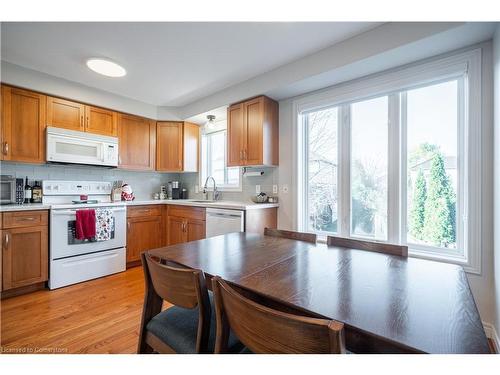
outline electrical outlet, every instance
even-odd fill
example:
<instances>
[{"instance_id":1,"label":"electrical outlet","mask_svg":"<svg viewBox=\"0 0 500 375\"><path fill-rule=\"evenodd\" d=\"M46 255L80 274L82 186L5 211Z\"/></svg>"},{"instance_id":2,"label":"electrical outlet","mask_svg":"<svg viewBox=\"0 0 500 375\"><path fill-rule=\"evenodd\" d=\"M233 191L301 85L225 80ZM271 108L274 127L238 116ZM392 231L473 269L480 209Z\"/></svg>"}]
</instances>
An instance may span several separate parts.
<instances>
[{"instance_id":1,"label":"electrical outlet","mask_svg":"<svg viewBox=\"0 0 500 375\"><path fill-rule=\"evenodd\" d=\"M278 185L273 185L273 194L278 194Z\"/></svg>"},{"instance_id":2,"label":"electrical outlet","mask_svg":"<svg viewBox=\"0 0 500 375\"><path fill-rule=\"evenodd\" d=\"M196 194L199 193L199 185L195 185L195 188L194 189Z\"/></svg>"},{"instance_id":3,"label":"electrical outlet","mask_svg":"<svg viewBox=\"0 0 500 375\"><path fill-rule=\"evenodd\" d=\"M259 185L255 185L256 194L260 194L261 190L261 186Z\"/></svg>"},{"instance_id":4,"label":"electrical outlet","mask_svg":"<svg viewBox=\"0 0 500 375\"><path fill-rule=\"evenodd\" d=\"M289 192L289 188L287 184L284 184L282 187L282 189L283 193L287 194Z\"/></svg>"}]
</instances>

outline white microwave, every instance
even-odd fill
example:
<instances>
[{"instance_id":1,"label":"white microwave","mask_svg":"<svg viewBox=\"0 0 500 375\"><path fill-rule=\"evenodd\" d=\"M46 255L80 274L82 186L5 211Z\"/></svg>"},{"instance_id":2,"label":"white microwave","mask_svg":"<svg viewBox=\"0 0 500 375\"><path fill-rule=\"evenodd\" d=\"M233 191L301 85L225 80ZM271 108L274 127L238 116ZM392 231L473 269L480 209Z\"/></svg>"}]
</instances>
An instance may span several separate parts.
<instances>
[{"instance_id":1,"label":"white microwave","mask_svg":"<svg viewBox=\"0 0 500 375\"><path fill-rule=\"evenodd\" d=\"M118 138L77 131L70 130L51 127L47 127L46 140L46 162L79 164L114 167L118 167Z\"/></svg>"}]
</instances>

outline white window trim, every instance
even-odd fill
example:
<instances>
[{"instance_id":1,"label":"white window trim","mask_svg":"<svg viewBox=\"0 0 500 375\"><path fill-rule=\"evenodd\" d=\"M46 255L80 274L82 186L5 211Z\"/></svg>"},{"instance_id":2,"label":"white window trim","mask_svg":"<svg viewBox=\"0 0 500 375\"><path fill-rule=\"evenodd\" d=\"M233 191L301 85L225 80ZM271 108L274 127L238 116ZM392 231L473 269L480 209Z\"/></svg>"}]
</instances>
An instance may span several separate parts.
<instances>
[{"instance_id":1,"label":"white window trim","mask_svg":"<svg viewBox=\"0 0 500 375\"><path fill-rule=\"evenodd\" d=\"M468 174L461 179L468 182L464 193L467 197L467 202L463 202L464 217L459 219L465 220L464 229L466 231L464 247L466 254L462 257L444 256L426 251L424 247L411 246L409 250L410 256L457 264L463 266L467 273L481 274L482 243L481 238L481 133L482 129L481 118L481 60L482 50L478 48L460 53L426 60L378 74L341 84L298 98L292 102L293 145L297 151L293 161L294 172L292 184L297 188L293 190L293 199L297 204L294 211L294 227L299 229L304 228L304 209L302 200L307 184L303 177L303 161L308 152L305 146L301 113L321 109L381 95L389 95L394 92L403 90L467 75L463 89L466 93L464 107L468 109L459 125L463 127L463 136L458 136L462 141L469 140L464 145ZM392 215L388 223L388 241L398 243L404 239L394 234L406 232L401 230L402 220L396 207L404 207L401 200L406 198L406 192L399 182L399 178L402 168L406 168L405 160L399 160L389 167L389 181L388 188L397 199L388 200L388 215ZM339 126L339 141L344 145L339 152L339 175L350 173L342 168L343 161L349 152L347 131ZM396 139L407 136L399 131L407 127L391 126L391 119L400 114L390 109L389 118L389 145ZM339 235L344 235L346 220L350 220L350 210L341 210L339 205L339 212L344 212L344 217L339 218ZM350 186L339 186L339 194L347 192ZM389 148L389 156L400 150ZM350 181L349 176L342 175L342 181ZM394 173L398 174L395 184ZM340 198L338 204L344 204ZM403 147L401 140L398 147Z\"/></svg>"},{"instance_id":2,"label":"white window trim","mask_svg":"<svg viewBox=\"0 0 500 375\"><path fill-rule=\"evenodd\" d=\"M217 185L217 190L225 192L243 192L242 181L242 168L239 168L238 179L238 186L228 185ZM204 156L202 152L201 141L200 143L200 153L202 160L200 167L199 180L200 191L202 193L205 182L203 178L203 174L201 169L203 168L203 160ZM224 131L228 131L224 128L221 128L206 135ZM213 186L211 185L207 187L207 191L213 191ZM227 173L227 165L225 168L225 173ZM225 157L227 158L227 153ZM226 149L227 151L227 144ZM227 137L226 140L227 143Z\"/></svg>"}]
</instances>

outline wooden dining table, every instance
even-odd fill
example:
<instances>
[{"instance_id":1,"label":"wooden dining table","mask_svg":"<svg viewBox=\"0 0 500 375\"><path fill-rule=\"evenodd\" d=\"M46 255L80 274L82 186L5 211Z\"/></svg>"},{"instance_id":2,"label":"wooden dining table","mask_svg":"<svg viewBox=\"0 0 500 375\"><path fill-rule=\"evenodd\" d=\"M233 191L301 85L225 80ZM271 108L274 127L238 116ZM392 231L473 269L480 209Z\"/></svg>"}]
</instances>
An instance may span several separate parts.
<instances>
[{"instance_id":1,"label":"wooden dining table","mask_svg":"<svg viewBox=\"0 0 500 375\"><path fill-rule=\"evenodd\" d=\"M206 239L150 250L149 254L192 268L201 269L209 279L217 275L241 289L298 314L337 320L344 323L347 349L355 353L489 353L487 338L463 268L458 265L345 248L249 233L232 233Z\"/></svg>"}]
</instances>

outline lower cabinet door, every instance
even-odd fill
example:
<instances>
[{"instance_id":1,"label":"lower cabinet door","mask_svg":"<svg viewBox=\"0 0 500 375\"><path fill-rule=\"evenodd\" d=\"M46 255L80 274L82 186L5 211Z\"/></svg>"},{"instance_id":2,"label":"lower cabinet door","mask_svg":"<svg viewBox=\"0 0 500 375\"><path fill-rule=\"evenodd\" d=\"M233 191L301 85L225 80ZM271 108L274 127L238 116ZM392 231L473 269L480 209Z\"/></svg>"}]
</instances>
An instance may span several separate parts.
<instances>
[{"instance_id":1,"label":"lower cabinet door","mask_svg":"<svg viewBox=\"0 0 500 375\"><path fill-rule=\"evenodd\" d=\"M48 280L48 226L38 226L32 227L5 229L3 231L3 253L2 266L3 290L6 290L29 285L34 284Z\"/></svg>"},{"instance_id":2,"label":"lower cabinet door","mask_svg":"<svg viewBox=\"0 0 500 375\"><path fill-rule=\"evenodd\" d=\"M187 221L187 241L194 241L198 240L203 239L206 237L206 223L205 221L197 220L191 220Z\"/></svg>"},{"instance_id":3,"label":"lower cabinet door","mask_svg":"<svg viewBox=\"0 0 500 375\"><path fill-rule=\"evenodd\" d=\"M173 216L168 216L167 221L167 231L168 245L172 245L180 243L183 243L187 241L186 228L186 220L182 218Z\"/></svg>"},{"instance_id":4,"label":"lower cabinet door","mask_svg":"<svg viewBox=\"0 0 500 375\"><path fill-rule=\"evenodd\" d=\"M156 248L161 247L162 243L161 216L151 216L147 217L131 217L127 219L127 262L131 262L140 260L140 256L143 251Z\"/></svg>"}]
</instances>

